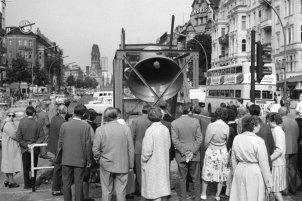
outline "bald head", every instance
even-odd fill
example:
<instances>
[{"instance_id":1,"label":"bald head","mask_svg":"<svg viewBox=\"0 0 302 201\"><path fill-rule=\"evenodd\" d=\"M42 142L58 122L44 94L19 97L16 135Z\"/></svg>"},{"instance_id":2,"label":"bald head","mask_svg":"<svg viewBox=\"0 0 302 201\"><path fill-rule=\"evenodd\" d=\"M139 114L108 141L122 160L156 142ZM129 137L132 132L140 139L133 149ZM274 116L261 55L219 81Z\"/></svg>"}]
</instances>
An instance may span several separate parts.
<instances>
[{"instance_id":1,"label":"bald head","mask_svg":"<svg viewBox=\"0 0 302 201\"><path fill-rule=\"evenodd\" d=\"M288 109L285 107L281 107L280 109L279 107L278 113L282 116L286 116L288 113Z\"/></svg>"},{"instance_id":2,"label":"bald head","mask_svg":"<svg viewBox=\"0 0 302 201\"><path fill-rule=\"evenodd\" d=\"M67 107L66 106L61 104L61 105L58 106L58 113L61 114L67 114Z\"/></svg>"}]
</instances>

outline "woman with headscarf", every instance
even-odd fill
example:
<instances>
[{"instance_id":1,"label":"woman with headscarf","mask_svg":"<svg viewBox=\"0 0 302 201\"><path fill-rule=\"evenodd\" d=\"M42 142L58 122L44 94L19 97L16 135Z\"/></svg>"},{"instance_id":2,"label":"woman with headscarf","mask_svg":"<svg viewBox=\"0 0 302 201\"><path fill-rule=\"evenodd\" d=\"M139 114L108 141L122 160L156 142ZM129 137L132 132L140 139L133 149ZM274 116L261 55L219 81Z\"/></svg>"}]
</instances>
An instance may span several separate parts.
<instances>
[{"instance_id":1,"label":"woman with headscarf","mask_svg":"<svg viewBox=\"0 0 302 201\"><path fill-rule=\"evenodd\" d=\"M230 200L235 201L265 201L265 191L270 192L273 184L272 177L269 166L268 160L268 156L266 146L264 140L256 135L255 133L258 133L260 129L260 118L257 116L247 116L242 119L242 123L243 133L236 136L233 143L232 152L232 167L234 171L232 185L230 195Z\"/></svg>"},{"instance_id":2,"label":"woman with headscarf","mask_svg":"<svg viewBox=\"0 0 302 201\"><path fill-rule=\"evenodd\" d=\"M15 124L14 119L17 115L13 112L8 112L7 117L4 121L3 125L1 127L1 131L3 132L2 137L2 152L1 171L6 174L6 179L4 183L5 187L14 188L19 187L19 184L16 183L14 179L14 174L20 172L22 169L22 159L21 150L19 144L16 140L17 125Z\"/></svg>"}]
</instances>

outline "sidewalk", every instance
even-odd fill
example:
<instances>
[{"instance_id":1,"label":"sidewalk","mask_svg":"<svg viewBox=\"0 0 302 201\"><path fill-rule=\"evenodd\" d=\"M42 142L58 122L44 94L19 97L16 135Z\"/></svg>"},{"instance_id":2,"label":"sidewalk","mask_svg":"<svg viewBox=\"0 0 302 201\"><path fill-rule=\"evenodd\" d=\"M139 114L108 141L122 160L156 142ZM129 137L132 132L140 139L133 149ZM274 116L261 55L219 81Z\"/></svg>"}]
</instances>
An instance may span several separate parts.
<instances>
[{"instance_id":1,"label":"sidewalk","mask_svg":"<svg viewBox=\"0 0 302 201\"><path fill-rule=\"evenodd\" d=\"M51 194L51 184L43 184L35 190L37 192L31 192L31 190L23 190L23 177L22 173L16 174L16 182L21 186L18 188L12 188L14 189L5 188L3 184L4 180L3 174L1 177L0 190L0 201L64 201L63 196L53 197ZM179 177L177 171L177 166L174 160L171 167L171 175L172 179L171 184L176 187L172 191L170 201L179 201L176 190L180 187L178 186ZM101 187L96 186L95 184L90 184L90 197L94 198L97 201L101 201ZM208 201L215 201L214 197L216 190L216 184L210 184L208 188ZM284 197L285 201L302 201L302 191L297 191L297 195ZM39 157L39 166L43 165L44 166L48 165L48 160L40 159ZM133 199L126 199L132 201L140 201L140 197L135 196ZM221 198L222 201L227 201L229 200L227 196L222 195ZM192 200L193 194L188 192L188 201ZM38 172L38 177L43 172L47 170L42 170Z\"/></svg>"}]
</instances>

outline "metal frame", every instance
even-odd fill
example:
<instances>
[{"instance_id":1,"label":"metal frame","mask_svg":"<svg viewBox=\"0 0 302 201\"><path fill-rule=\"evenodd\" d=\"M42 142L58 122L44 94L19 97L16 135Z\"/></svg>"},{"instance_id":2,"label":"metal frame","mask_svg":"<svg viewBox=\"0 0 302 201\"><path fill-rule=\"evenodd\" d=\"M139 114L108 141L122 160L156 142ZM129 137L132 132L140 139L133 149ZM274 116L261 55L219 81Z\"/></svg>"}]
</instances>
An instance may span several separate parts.
<instances>
[{"instance_id":1,"label":"metal frame","mask_svg":"<svg viewBox=\"0 0 302 201\"><path fill-rule=\"evenodd\" d=\"M188 64L192 59L193 63L193 88L198 88L199 82L199 51L181 50L135 50L117 50L113 63L114 81L113 85L114 91L114 107L117 107L124 111L123 98L123 85L122 81L123 77L123 68L127 63L130 67L142 81L158 99L154 104L155 105L163 96L177 78L182 73L187 69ZM139 54L143 52L149 52L155 53L161 55L165 55L170 58L172 55L179 64L181 68L177 75L174 78L166 89L163 94L158 95L149 85L140 74L128 60L127 57L128 54Z\"/></svg>"}]
</instances>

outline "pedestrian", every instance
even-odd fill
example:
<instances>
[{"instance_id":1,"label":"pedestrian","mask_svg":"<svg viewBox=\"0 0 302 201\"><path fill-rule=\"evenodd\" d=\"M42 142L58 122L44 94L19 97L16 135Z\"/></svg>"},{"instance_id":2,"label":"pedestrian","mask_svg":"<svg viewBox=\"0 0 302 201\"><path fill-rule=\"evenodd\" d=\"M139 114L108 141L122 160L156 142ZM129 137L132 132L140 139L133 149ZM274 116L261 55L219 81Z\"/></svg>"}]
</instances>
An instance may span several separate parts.
<instances>
[{"instance_id":1,"label":"pedestrian","mask_svg":"<svg viewBox=\"0 0 302 201\"><path fill-rule=\"evenodd\" d=\"M285 133L286 145L286 151L285 155L286 161L287 176L287 180L288 188L282 192L286 195L288 193L292 194L296 194L297 172L297 168L298 148L299 128L297 123L295 119L290 118L288 115L288 111L287 107L281 107L278 111L282 118L282 128Z\"/></svg>"},{"instance_id":2,"label":"pedestrian","mask_svg":"<svg viewBox=\"0 0 302 201\"><path fill-rule=\"evenodd\" d=\"M300 161L297 165L298 172L301 180L302 180L302 161L301 163L302 159L302 113L299 113L298 117L296 119L297 125L298 123L299 130L298 147L298 161ZM301 183L297 190L302 190L302 181Z\"/></svg>"},{"instance_id":3,"label":"pedestrian","mask_svg":"<svg viewBox=\"0 0 302 201\"><path fill-rule=\"evenodd\" d=\"M182 115L171 123L172 139L173 144L176 150L175 157L176 161L178 165L178 169L180 176L180 188L179 193L180 201L183 201L187 199L186 183L187 179L187 174L189 173L192 179L195 193L194 192L195 196L194 200L200 200L200 148L202 141L202 135L200 125L198 120L188 115L190 111L190 106L185 105L180 108Z\"/></svg>"},{"instance_id":4,"label":"pedestrian","mask_svg":"<svg viewBox=\"0 0 302 201\"><path fill-rule=\"evenodd\" d=\"M63 123L60 129L57 154L60 154L60 150L62 153L62 169L63 187L64 201L71 201L72 199L71 189L72 179L73 178L75 186L75 201L83 201L83 182L85 170L86 167L90 167L91 163L91 132L93 132L91 126L87 123L81 120L86 110L86 108L82 105L77 105L74 109L74 117L70 121Z\"/></svg>"},{"instance_id":5,"label":"pedestrian","mask_svg":"<svg viewBox=\"0 0 302 201\"><path fill-rule=\"evenodd\" d=\"M273 184L272 191L276 200L279 201L283 201L283 198L281 192L287 188L286 167L285 152L286 150L285 145L286 147L285 138L285 134L281 127L282 121L280 114L273 112L274 113L269 113L266 117L267 122L272 129L272 132L275 143L275 147L274 151L270 156L270 157L272 161L272 172Z\"/></svg>"},{"instance_id":6,"label":"pedestrian","mask_svg":"<svg viewBox=\"0 0 302 201\"><path fill-rule=\"evenodd\" d=\"M148 118L148 113L151 108L151 106L147 104L145 106L144 104L142 111L142 115L132 120L132 122L130 126L133 138L134 146L134 154L135 152L134 159L135 163L136 185L135 193L133 194L140 195L141 193L141 161L142 143L145 133L147 129L152 123Z\"/></svg>"},{"instance_id":7,"label":"pedestrian","mask_svg":"<svg viewBox=\"0 0 302 201\"><path fill-rule=\"evenodd\" d=\"M300 112L302 115L302 93L300 93L299 97L299 101L296 106L295 110L297 115L299 115Z\"/></svg>"},{"instance_id":8,"label":"pedestrian","mask_svg":"<svg viewBox=\"0 0 302 201\"><path fill-rule=\"evenodd\" d=\"M270 192L273 185L272 176L269 168L267 151L265 145L264 140L256 135L255 133L259 132L260 128L260 118L256 116L247 116L242 119L242 125L243 133L236 136L233 143L232 152L232 169L234 170L233 177L232 185L229 200L234 201L265 201L265 194Z\"/></svg>"},{"instance_id":9,"label":"pedestrian","mask_svg":"<svg viewBox=\"0 0 302 201\"><path fill-rule=\"evenodd\" d=\"M214 117L216 120L212 123L209 124L206 131L204 144L206 149L203 167L202 172L202 188L201 199L206 200L207 198L206 193L209 182L217 182L217 191L215 197L216 200L220 200L220 195L223 183L223 182L227 181L229 174L229 168L227 167L228 163L228 153L226 145L227 144L227 140L229 136L230 128L227 124L228 117L227 108L218 108L215 112Z\"/></svg>"},{"instance_id":10,"label":"pedestrian","mask_svg":"<svg viewBox=\"0 0 302 201\"><path fill-rule=\"evenodd\" d=\"M6 179L4 183L5 187L14 188L20 187L18 186L20 185L16 183L14 179L14 174L22 171L22 159L21 150L19 145L16 139L17 126L14 120L16 116L14 112L8 112L5 120L1 127L2 137L2 154L1 167L1 171L6 174Z\"/></svg>"},{"instance_id":11,"label":"pedestrian","mask_svg":"<svg viewBox=\"0 0 302 201\"><path fill-rule=\"evenodd\" d=\"M142 149L141 161L142 169L142 188L141 193L143 197L149 200L158 200L156 201L166 200L166 196L170 195L171 191L170 188L169 165L169 151L171 143L170 134L168 128L161 123L162 115L160 107L152 107L148 113L148 119L153 122L147 130L145 136L143 140Z\"/></svg>"},{"instance_id":12,"label":"pedestrian","mask_svg":"<svg viewBox=\"0 0 302 201\"><path fill-rule=\"evenodd\" d=\"M126 187L128 179L128 172L133 171L134 161L134 149L132 137L130 128L117 122L118 114L117 109L110 107L104 111L104 118L107 123L97 128L93 144L93 151L94 159L99 161L100 165L100 177L102 189L102 201L111 201L112 197L113 187L116 193L116 201L126 201Z\"/></svg>"},{"instance_id":13,"label":"pedestrian","mask_svg":"<svg viewBox=\"0 0 302 201\"><path fill-rule=\"evenodd\" d=\"M260 121L260 129L258 133L255 134L260 137L264 140L267 150L268 156L270 156L273 154L275 147L275 141L272 134L271 127L262 121ZM249 110L250 114L251 115L255 115L259 117L261 110L260 106L255 104L251 105ZM270 157L268 157L270 167L272 167L272 162Z\"/></svg>"},{"instance_id":14,"label":"pedestrian","mask_svg":"<svg viewBox=\"0 0 302 201\"><path fill-rule=\"evenodd\" d=\"M43 143L47 143L48 142L49 132L49 128L50 124L49 117L47 112L48 106L46 103L42 103L41 107L41 111L38 113L37 114L37 119L38 123L42 126L44 137ZM44 159L50 159L52 158L47 155L47 150L46 152L47 147L45 146L40 148L40 157Z\"/></svg>"},{"instance_id":15,"label":"pedestrian","mask_svg":"<svg viewBox=\"0 0 302 201\"><path fill-rule=\"evenodd\" d=\"M56 99L57 97L56 96L52 98L50 103L48 107L49 107L48 110L48 115L50 120L53 119L51 118L57 114L57 110Z\"/></svg>"},{"instance_id":16,"label":"pedestrian","mask_svg":"<svg viewBox=\"0 0 302 201\"><path fill-rule=\"evenodd\" d=\"M47 147L47 151L51 153L55 156L54 163L54 169L52 179L52 195L54 196L58 196L63 195L61 188L62 184L62 163L61 165L62 159L62 152L58 153L57 152L57 148L59 137L60 128L65 121L65 115L67 114L67 110L66 106L62 105L61 105L59 106L58 107L58 115L55 116L51 119L50 126L49 138Z\"/></svg>"},{"instance_id":17,"label":"pedestrian","mask_svg":"<svg viewBox=\"0 0 302 201\"><path fill-rule=\"evenodd\" d=\"M31 156L30 152L32 144L38 143L42 143L44 139L44 136L42 127L34 118L35 112L35 108L34 110L33 106L28 106L25 111L27 116L21 119L17 130L16 137L17 141L20 145L22 154L23 169L24 185L24 189L30 189L32 184L30 179L29 173L31 165ZM36 167L38 163L39 148L36 148L32 151L34 151L34 166ZM35 181L36 177L36 172L35 170L34 177L35 178L31 178L31 179Z\"/></svg>"},{"instance_id":18,"label":"pedestrian","mask_svg":"<svg viewBox=\"0 0 302 201\"><path fill-rule=\"evenodd\" d=\"M229 136L227 142L227 149L228 151L231 150L233 142L233 141L235 137L238 133L237 132L237 124L235 120L237 116L237 109L235 105L231 105L227 107L227 112L228 118L227 123L230 129Z\"/></svg>"}]
</instances>

